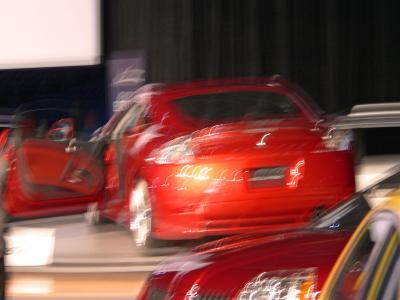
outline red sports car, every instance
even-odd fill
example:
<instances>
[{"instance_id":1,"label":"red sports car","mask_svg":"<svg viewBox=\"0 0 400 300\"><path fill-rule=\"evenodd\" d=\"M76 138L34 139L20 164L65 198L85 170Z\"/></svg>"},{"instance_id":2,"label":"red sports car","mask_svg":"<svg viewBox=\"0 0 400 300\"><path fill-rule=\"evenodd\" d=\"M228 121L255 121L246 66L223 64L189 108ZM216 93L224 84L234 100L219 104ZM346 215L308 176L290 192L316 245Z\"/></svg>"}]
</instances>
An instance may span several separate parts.
<instances>
[{"instance_id":1,"label":"red sports car","mask_svg":"<svg viewBox=\"0 0 400 300\"><path fill-rule=\"evenodd\" d=\"M301 229L271 233L261 231L256 233L237 235L201 245L188 252L169 258L156 269L147 280L139 297L142 300L174 299L178 300L183 299L199 300L204 299L238 299L242 300L259 299L317 299L320 291L337 258L346 244L352 233L370 209L370 205L375 202L373 198L379 191L391 190L400 184L399 167L396 172L372 187L357 193L350 199L342 203L313 222L311 226Z\"/></svg>"},{"instance_id":2,"label":"red sports car","mask_svg":"<svg viewBox=\"0 0 400 300\"><path fill-rule=\"evenodd\" d=\"M95 134L94 140L107 140L105 155L105 197L89 207L87 215L89 222L96 223L104 217L123 223L133 231L136 245L151 246L163 240L190 239L213 235L225 235L263 228L278 228L303 224L323 210L349 197L354 190L354 178L351 148L348 134L325 135L330 121L300 88L278 76L268 78L252 79L218 80L188 83L146 86L137 92L121 111L117 112L105 126Z\"/></svg>"}]
</instances>

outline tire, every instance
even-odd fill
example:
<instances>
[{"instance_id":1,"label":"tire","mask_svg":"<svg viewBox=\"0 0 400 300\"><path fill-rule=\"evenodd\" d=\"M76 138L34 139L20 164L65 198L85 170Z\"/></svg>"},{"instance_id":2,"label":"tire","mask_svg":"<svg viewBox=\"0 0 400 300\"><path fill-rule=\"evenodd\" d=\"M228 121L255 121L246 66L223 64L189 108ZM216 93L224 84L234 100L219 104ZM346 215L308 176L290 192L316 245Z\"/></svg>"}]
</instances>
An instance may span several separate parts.
<instances>
[{"instance_id":1,"label":"tire","mask_svg":"<svg viewBox=\"0 0 400 300\"><path fill-rule=\"evenodd\" d=\"M138 249L144 250L148 250L154 248L158 248L164 246L165 242L157 239L152 236L152 226L153 222L151 200L147 182L143 180L139 180L136 185L132 189L130 195L129 201L130 223L130 229L132 233L133 242Z\"/></svg>"},{"instance_id":2,"label":"tire","mask_svg":"<svg viewBox=\"0 0 400 300\"><path fill-rule=\"evenodd\" d=\"M109 221L104 217L102 216L99 209L98 208L98 203L96 202L88 204L87 212L84 215L86 223L90 226L94 226L106 223Z\"/></svg>"}]
</instances>

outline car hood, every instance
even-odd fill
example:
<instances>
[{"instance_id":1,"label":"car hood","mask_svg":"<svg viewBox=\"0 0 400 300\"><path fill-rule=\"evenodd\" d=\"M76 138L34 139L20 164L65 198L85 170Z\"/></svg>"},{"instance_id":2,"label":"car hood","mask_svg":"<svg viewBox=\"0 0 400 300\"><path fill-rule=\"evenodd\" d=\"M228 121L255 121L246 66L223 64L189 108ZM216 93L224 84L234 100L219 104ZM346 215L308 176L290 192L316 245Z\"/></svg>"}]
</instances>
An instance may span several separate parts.
<instances>
[{"instance_id":1,"label":"car hood","mask_svg":"<svg viewBox=\"0 0 400 300\"><path fill-rule=\"evenodd\" d=\"M264 244L269 242L280 234L295 232L305 228L306 231L307 227L306 226L302 226L294 225L296 226L291 226L269 229L270 228L251 231L253 232L239 234L217 239L213 241L207 242L195 247L190 251L203 254L207 253L211 253L215 254L221 252L226 252L234 250L241 250L244 248L252 247Z\"/></svg>"},{"instance_id":2,"label":"car hood","mask_svg":"<svg viewBox=\"0 0 400 300\"><path fill-rule=\"evenodd\" d=\"M336 259L350 236L348 232L317 231L311 230L301 230L271 235L261 238L255 238L252 243L243 243L234 247L217 248L213 250L183 253L167 260L152 274L150 285L166 289L178 299L192 289L195 283L199 289L198 293L204 295L223 296L235 296L248 281L263 272L282 270L293 270L315 268L318 289L320 289Z\"/></svg>"},{"instance_id":3,"label":"car hood","mask_svg":"<svg viewBox=\"0 0 400 300\"><path fill-rule=\"evenodd\" d=\"M191 140L191 144L194 149L197 156L206 156L210 155L214 156L220 154L233 153L237 156L269 152L287 152L312 151L322 142L320 132L312 130L311 124L307 122L301 121L273 120L274 121L245 122L230 124L219 125L203 129L192 134Z\"/></svg>"}]
</instances>

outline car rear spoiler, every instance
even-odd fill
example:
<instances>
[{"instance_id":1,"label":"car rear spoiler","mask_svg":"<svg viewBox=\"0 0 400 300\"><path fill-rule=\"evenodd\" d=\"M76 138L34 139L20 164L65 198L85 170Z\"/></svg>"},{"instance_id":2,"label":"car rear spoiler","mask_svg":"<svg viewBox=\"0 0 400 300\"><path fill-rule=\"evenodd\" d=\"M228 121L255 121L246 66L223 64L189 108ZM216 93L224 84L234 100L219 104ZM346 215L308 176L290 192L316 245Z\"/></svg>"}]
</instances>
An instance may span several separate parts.
<instances>
[{"instance_id":1,"label":"car rear spoiler","mask_svg":"<svg viewBox=\"0 0 400 300\"><path fill-rule=\"evenodd\" d=\"M367 104L355 105L352 109L350 113L344 116L338 117L331 125L331 130L343 130L347 129L370 128L396 127L400 127L400 102L395 102L391 103L385 103Z\"/></svg>"}]
</instances>

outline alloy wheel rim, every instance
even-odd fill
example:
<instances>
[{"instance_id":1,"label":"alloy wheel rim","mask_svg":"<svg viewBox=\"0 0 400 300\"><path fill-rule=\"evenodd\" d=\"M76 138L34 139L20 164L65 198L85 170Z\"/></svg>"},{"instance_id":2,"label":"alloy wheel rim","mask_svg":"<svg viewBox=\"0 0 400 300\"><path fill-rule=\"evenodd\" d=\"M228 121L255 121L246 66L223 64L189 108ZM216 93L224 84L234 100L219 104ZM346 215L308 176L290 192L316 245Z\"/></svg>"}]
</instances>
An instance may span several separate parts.
<instances>
[{"instance_id":1,"label":"alloy wheel rim","mask_svg":"<svg viewBox=\"0 0 400 300\"><path fill-rule=\"evenodd\" d=\"M144 181L140 181L131 192L130 201L130 210L132 218L131 219L130 227L134 234L134 241L136 246L145 246L151 233L151 210L147 185Z\"/></svg>"},{"instance_id":2,"label":"alloy wheel rim","mask_svg":"<svg viewBox=\"0 0 400 300\"><path fill-rule=\"evenodd\" d=\"M97 203L90 203L88 206L87 213L86 211L85 217L88 224L93 225L98 224L98 223L100 219L100 212L99 212Z\"/></svg>"}]
</instances>

